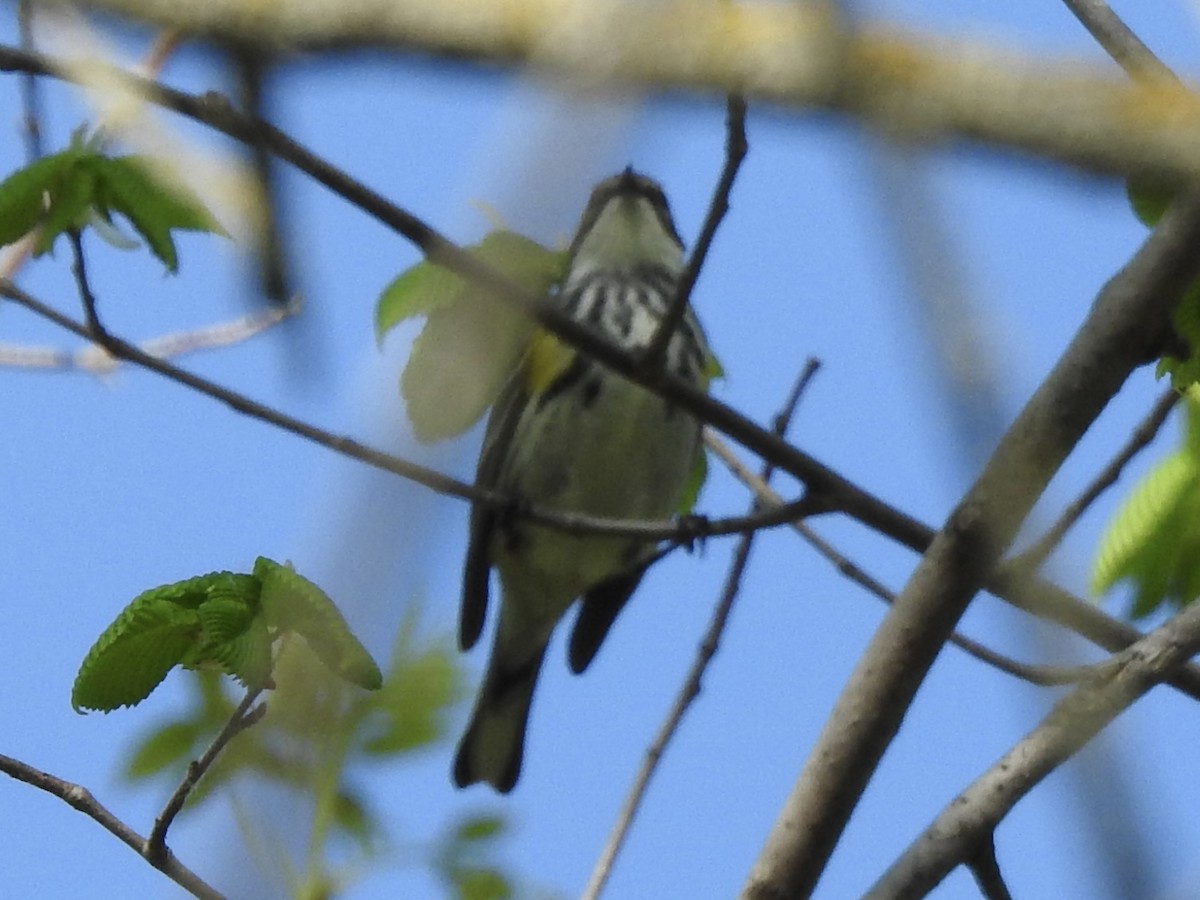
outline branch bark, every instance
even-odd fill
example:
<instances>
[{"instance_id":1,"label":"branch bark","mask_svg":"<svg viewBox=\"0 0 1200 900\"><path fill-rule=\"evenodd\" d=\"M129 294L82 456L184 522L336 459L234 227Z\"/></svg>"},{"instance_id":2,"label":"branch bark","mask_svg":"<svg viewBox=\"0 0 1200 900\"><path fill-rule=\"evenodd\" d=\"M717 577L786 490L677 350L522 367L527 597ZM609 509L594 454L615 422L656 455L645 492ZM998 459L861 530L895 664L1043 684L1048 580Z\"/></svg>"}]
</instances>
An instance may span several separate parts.
<instances>
[{"instance_id":1,"label":"branch bark","mask_svg":"<svg viewBox=\"0 0 1200 900\"><path fill-rule=\"evenodd\" d=\"M1195 603L1119 655L1093 679L1061 699L1043 721L952 802L885 873L866 896L875 900L924 897L958 864L972 857L974 848L991 842L991 834L1005 815L1047 775L1074 754L1135 701L1200 650L1200 604Z\"/></svg>"},{"instance_id":2,"label":"branch bark","mask_svg":"<svg viewBox=\"0 0 1200 900\"><path fill-rule=\"evenodd\" d=\"M632 4L615 0L405 0L358 0L353 4L316 0L282 0L268 4L229 0L84 0L84 6L222 41L263 45L273 52L342 48L383 48L531 70L593 85L634 86L712 96L741 95L748 100L847 114L914 141L939 142L962 137L1095 170L1172 181L1200 179L1200 103L1193 94L1168 79L1127 80L1099 65L1064 59L1049 60L971 41L919 35L868 23L846 35L818 4L699 4L683 0L654 4Z\"/></svg>"}]
</instances>

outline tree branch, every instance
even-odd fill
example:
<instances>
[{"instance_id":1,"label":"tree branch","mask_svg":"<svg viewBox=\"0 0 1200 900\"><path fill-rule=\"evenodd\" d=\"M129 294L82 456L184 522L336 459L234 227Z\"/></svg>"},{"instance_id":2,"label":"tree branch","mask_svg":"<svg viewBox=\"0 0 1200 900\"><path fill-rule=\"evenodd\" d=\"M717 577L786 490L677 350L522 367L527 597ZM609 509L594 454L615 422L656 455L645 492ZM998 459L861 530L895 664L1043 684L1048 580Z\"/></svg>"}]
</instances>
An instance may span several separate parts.
<instances>
[{"instance_id":1,"label":"tree branch","mask_svg":"<svg viewBox=\"0 0 1200 900\"><path fill-rule=\"evenodd\" d=\"M948 518L861 657L807 761L744 887L747 898L778 898L810 894L884 750L894 736L926 673L974 594L984 584L1048 481L1085 431L1130 374L1157 350L1169 325L1169 315L1200 266L1193 249L1200 241L1200 197L1189 195L1170 208L1138 253L1103 289L1069 347L1004 436L982 473Z\"/></svg>"},{"instance_id":2,"label":"tree branch","mask_svg":"<svg viewBox=\"0 0 1200 900\"><path fill-rule=\"evenodd\" d=\"M91 818L144 858L154 867L194 896L203 900L223 900L223 896L180 862L171 851L167 849L159 858L152 858L148 852L148 843L95 799L91 792L79 785L68 782L48 773L36 769L16 759L0 754L0 771L18 780L58 797L72 807Z\"/></svg>"},{"instance_id":3,"label":"tree branch","mask_svg":"<svg viewBox=\"0 0 1200 900\"><path fill-rule=\"evenodd\" d=\"M925 896L958 864L971 858L973 849L993 831L1008 812L1046 776L1084 746L1124 710L1200 650L1200 604L1192 604L1098 670L1095 677L1065 696L1038 725L952 802L885 873L866 896L876 899Z\"/></svg>"},{"instance_id":4,"label":"tree branch","mask_svg":"<svg viewBox=\"0 0 1200 900\"><path fill-rule=\"evenodd\" d=\"M711 96L742 95L749 101L844 113L916 143L965 138L1108 173L1137 174L1171 182L1200 178L1200 105L1190 93L1160 81L1127 82L1098 67L1073 60L1046 61L966 40L919 35L869 24L840 36L820 4L698 4L681 0L657 4L631 4L610 0L455 0L365 0L332 6L324 0L291 0L247 7L244 0L86 0L84 5L197 35L291 50L378 48L463 59L566 77L574 83L636 86Z\"/></svg>"}]
</instances>

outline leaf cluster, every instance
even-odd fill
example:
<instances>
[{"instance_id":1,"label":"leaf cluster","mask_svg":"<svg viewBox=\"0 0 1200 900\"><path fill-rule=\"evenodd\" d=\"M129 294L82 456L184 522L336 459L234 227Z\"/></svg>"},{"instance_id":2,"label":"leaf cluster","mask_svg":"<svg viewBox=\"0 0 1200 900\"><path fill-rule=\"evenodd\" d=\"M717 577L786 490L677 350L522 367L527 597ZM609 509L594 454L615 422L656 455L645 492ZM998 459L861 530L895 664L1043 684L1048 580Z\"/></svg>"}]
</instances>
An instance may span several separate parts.
<instances>
[{"instance_id":1,"label":"leaf cluster","mask_svg":"<svg viewBox=\"0 0 1200 900\"><path fill-rule=\"evenodd\" d=\"M153 691L173 667L212 668L230 675L245 685L258 688L270 686L273 665L272 646L283 634L294 633L304 638L317 657L340 677L369 690L379 689L383 680L376 663L354 636L327 594L291 569L260 556L251 574L219 571L151 589L137 596L99 637L82 662L71 693L74 709L110 711L119 707L136 705Z\"/></svg>"},{"instance_id":2,"label":"leaf cluster","mask_svg":"<svg viewBox=\"0 0 1200 900\"><path fill-rule=\"evenodd\" d=\"M198 198L181 183L164 179L161 165L144 156L107 157L97 149L98 140L86 141L78 134L67 150L40 159L19 170L0 182L0 245L11 244L37 228L33 248L35 257L51 252L60 234L82 231L87 225L103 225L101 233L111 233L114 213L126 218L157 257L172 274L178 270L178 257L172 234L175 229L225 234Z\"/></svg>"}]
</instances>

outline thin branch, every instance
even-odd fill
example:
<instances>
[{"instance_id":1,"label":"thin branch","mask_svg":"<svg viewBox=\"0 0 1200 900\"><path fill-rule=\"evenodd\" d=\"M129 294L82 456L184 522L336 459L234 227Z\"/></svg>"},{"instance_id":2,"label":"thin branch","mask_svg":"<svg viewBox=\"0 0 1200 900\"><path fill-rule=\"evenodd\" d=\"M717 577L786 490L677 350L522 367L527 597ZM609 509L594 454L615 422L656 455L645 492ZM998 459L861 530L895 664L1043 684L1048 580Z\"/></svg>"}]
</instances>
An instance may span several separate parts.
<instances>
[{"instance_id":1,"label":"thin branch","mask_svg":"<svg viewBox=\"0 0 1200 900\"><path fill-rule=\"evenodd\" d=\"M948 640L972 657L1005 673L1037 686L1054 686L1077 683L1093 671L1093 666L1065 667L1022 663L999 653L955 630ZM832 565L839 573L889 605L894 602L896 594L835 548L804 521L792 521L790 527ZM749 470L714 432L708 431L705 435L705 443L739 481L753 491L759 503L766 507L778 506L784 501L762 478ZM1200 691L1193 698L1200 700Z\"/></svg>"},{"instance_id":2,"label":"thin branch","mask_svg":"<svg viewBox=\"0 0 1200 900\"><path fill-rule=\"evenodd\" d=\"M225 404L236 411L299 436L338 453L384 471L412 480L440 493L499 507L511 506L511 500L502 493L473 486L401 458L375 450L347 437L339 436L288 415L178 367L110 333L95 330L55 310L6 279L0 278L0 296L7 297L59 326L97 344L115 358L131 362ZM777 526L823 509L818 503L804 497L759 514L710 520L694 518L679 522L609 519L528 508L520 511L522 517L572 533L638 537L645 540L667 540L685 544L697 539L736 534Z\"/></svg>"},{"instance_id":3,"label":"thin branch","mask_svg":"<svg viewBox=\"0 0 1200 900\"><path fill-rule=\"evenodd\" d=\"M185 866L169 849L158 859L150 858L147 841L129 827L95 799L85 787L69 782L10 757L0 754L0 771L16 779L57 797L95 821L145 859L154 867L194 896L203 900L223 900L223 895Z\"/></svg>"},{"instance_id":4,"label":"thin branch","mask_svg":"<svg viewBox=\"0 0 1200 900\"><path fill-rule=\"evenodd\" d=\"M1041 538L1012 560L1012 565L1027 566L1031 571L1039 568L1059 544L1070 529L1102 493L1117 482L1128 463L1155 438L1179 399L1179 394L1172 388L1168 388L1158 399L1150 412L1134 431L1127 443L1076 500L1067 506L1060 517Z\"/></svg>"},{"instance_id":5,"label":"thin branch","mask_svg":"<svg viewBox=\"0 0 1200 900\"><path fill-rule=\"evenodd\" d=\"M983 841L981 847L966 862L985 900L1014 900L1008 888L997 860L993 835L988 834Z\"/></svg>"},{"instance_id":6,"label":"thin branch","mask_svg":"<svg viewBox=\"0 0 1200 900\"><path fill-rule=\"evenodd\" d=\"M1200 242L1200 196L1191 193L1174 203L1130 262L1104 286L1066 351L1011 425L972 486L955 507L861 655L787 799L743 889L747 899L810 895L883 753L893 739L931 665L972 598L986 584L1049 480L1132 372L1156 352L1170 328L1170 315L1200 268L1194 249Z\"/></svg>"},{"instance_id":7,"label":"thin branch","mask_svg":"<svg viewBox=\"0 0 1200 900\"><path fill-rule=\"evenodd\" d=\"M1105 0L1062 0L1067 7L1107 53L1132 77L1139 78L1150 76L1169 80L1178 83L1179 79L1166 65L1116 14Z\"/></svg>"},{"instance_id":8,"label":"thin branch","mask_svg":"<svg viewBox=\"0 0 1200 900\"><path fill-rule=\"evenodd\" d=\"M33 73L25 73L20 80L21 101L23 113L23 132L25 137L27 162L31 163L41 158L44 154L42 135L41 95L38 80ZM21 48L27 52L35 52L33 29L33 0L20 0L17 12Z\"/></svg>"},{"instance_id":9,"label":"thin branch","mask_svg":"<svg viewBox=\"0 0 1200 900\"><path fill-rule=\"evenodd\" d=\"M165 843L168 830L198 782L210 769L220 753L232 738L261 720L266 711L266 705L261 705L251 711L251 707L262 692L262 688L251 688L203 754L196 760L189 763L183 778L157 818L147 841L146 852L147 858L153 860L162 858L168 851Z\"/></svg>"},{"instance_id":10,"label":"thin branch","mask_svg":"<svg viewBox=\"0 0 1200 900\"><path fill-rule=\"evenodd\" d=\"M905 896L925 896L957 865L970 858L983 839L990 835L1011 809L1055 769L1081 749L1122 712L1200 650L1200 604L1191 604L1170 620L1112 659L1090 679L1060 700L1042 722L942 810L934 821L887 870L867 896L876 900Z\"/></svg>"},{"instance_id":11,"label":"thin branch","mask_svg":"<svg viewBox=\"0 0 1200 900\"><path fill-rule=\"evenodd\" d=\"M665 357L670 341L683 319L697 279L705 261L719 225L729 210L729 196L748 148L745 129L746 107L744 99L737 95L730 95L727 99L725 160L698 237L677 286L675 294L651 342L644 352L643 365L653 369L660 365Z\"/></svg>"},{"instance_id":12,"label":"thin branch","mask_svg":"<svg viewBox=\"0 0 1200 900\"><path fill-rule=\"evenodd\" d=\"M740 587L742 578L747 565L755 532L747 532L740 539L734 553L722 592L694 662L672 707L647 751L644 761L628 793L582 895L582 900L597 900L605 885L647 791L648 786L669 743L677 732L683 717L691 704L700 693L703 676L717 649ZM819 367L819 361L810 358L797 379L774 423L775 432L782 437L785 433L801 397ZM771 476L770 463L764 466L761 477L764 482ZM760 507L756 499L751 506L751 515Z\"/></svg>"}]
</instances>

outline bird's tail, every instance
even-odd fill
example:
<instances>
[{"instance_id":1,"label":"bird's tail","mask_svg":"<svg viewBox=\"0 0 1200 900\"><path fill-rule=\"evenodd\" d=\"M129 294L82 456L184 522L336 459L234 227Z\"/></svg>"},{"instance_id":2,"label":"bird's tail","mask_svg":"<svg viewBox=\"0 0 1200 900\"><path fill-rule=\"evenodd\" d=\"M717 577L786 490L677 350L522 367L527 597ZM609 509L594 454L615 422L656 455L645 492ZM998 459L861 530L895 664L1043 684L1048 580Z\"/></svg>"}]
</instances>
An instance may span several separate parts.
<instances>
[{"instance_id":1,"label":"bird's tail","mask_svg":"<svg viewBox=\"0 0 1200 900\"><path fill-rule=\"evenodd\" d=\"M486 675L467 729L459 745L454 768L454 781L460 788L478 782L487 782L503 793L510 792L518 779L522 763L526 730L532 697L549 637L549 629L543 634L531 634L531 629L514 627L504 619L507 606L502 613Z\"/></svg>"}]
</instances>

